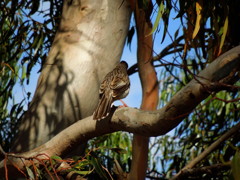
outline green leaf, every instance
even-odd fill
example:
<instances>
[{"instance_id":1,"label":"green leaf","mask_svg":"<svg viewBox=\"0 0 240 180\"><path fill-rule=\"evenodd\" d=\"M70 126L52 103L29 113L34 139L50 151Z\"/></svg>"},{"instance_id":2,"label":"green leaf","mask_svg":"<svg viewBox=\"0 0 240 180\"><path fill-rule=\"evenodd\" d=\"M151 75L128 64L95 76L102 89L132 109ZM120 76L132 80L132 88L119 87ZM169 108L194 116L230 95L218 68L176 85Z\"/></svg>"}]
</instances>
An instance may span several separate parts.
<instances>
[{"instance_id":1,"label":"green leaf","mask_svg":"<svg viewBox=\"0 0 240 180\"><path fill-rule=\"evenodd\" d=\"M159 24L161 18L164 12L164 7L163 0L159 6L159 8L156 20L155 20L152 30L147 36L153 34L153 31L154 33L157 28Z\"/></svg>"},{"instance_id":2,"label":"green leaf","mask_svg":"<svg viewBox=\"0 0 240 180\"><path fill-rule=\"evenodd\" d=\"M169 20L170 13L172 8L171 0L166 0L166 5L165 12L163 14L162 18L164 22L164 30L162 39L161 43L163 42L166 36L168 28Z\"/></svg>"},{"instance_id":3,"label":"green leaf","mask_svg":"<svg viewBox=\"0 0 240 180\"><path fill-rule=\"evenodd\" d=\"M36 179L34 178L34 174L32 170L28 167L26 166L27 173L31 180L32 180Z\"/></svg>"},{"instance_id":4,"label":"green leaf","mask_svg":"<svg viewBox=\"0 0 240 180\"><path fill-rule=\"evenodd\" d=\"M235 180L240 180L240 153L238 150L235 154L231 163L233 176Z\"/></svg>"},{"instance_id":5,"label":"green leaf","mask_svg":"<svg viewBox=\"0 0 240 180\"><path fill-rule=\"evenodd\" d=\"M41 35L36 33L31 36L34 38L32 45L31 43L31 48L36 48L41 37Z\"/></svg>"},{"instance_id":6,"label":"green leaf","mask_svg":"<svg viewBox=\"0 0 240 180\"><path fill-rule=\"evenodd\" d=\"M98 159L94 157L93 157L91 161L91 162L99 176L104 179L109 179L105 171L102 167Z\"/></svg>"},{"instance_id":7,"label":"green leaf","mask_svg":"<svg viewBox=\"0 0 240 180\"><path fill-rule=\"evenodd\" d=\"M26 77L26 70L25 66L22 66L22 73L21 78L23 81Z\"/></svg>"},{"instance_id":8,"label":"green leaf","mask_svg":"<svg viewBox=\"0 0 240 180\"><path fill-rule=\"evenodd\" d=\"M34 54L35 56L39 48L43 43L44 39L44 35L42 31L41 30L40 38L34 51Z\"/></svg>"},{"instance_id":9,"label":"green leaf","mask_svg":"<svg viewBox=\"0 0 240 180\"><path fill-rule=\"evenodd\" d=\"M94 169L87 171L72 171L74 172L81 175L87 175L92 173Z\"/></svg>"},{"instance_id":10,"label":"green leaf","mask_svg":"<svg viewBox=\"0 0 240 180\"><path fill-rule=\"evenodd\" d=\"M58 156L51 156L51 159L56 160L62 160L62 158Z\"/></svg>"},{"instance_id":11,"label":"green leaf","mask_svg":"<svg viewBox=\"0 0 240 180\"><path fill-rule=\"evenodd\" d=\"M222 28L223 32L221 38L219 49L219 53L217 54L221 54L222 48L225 41L226 36L228 29L228 16L227 16L224 23L223 30Z\"/></svg>"},{"instance_id":12,"label":"green leaf","mask_svg":"<svg viewBox=\"0 0 240 180\"><path fill-rule=\"evenodd\" d=\"M36 177L37 175L39 179L42 179L42 173L36 166L36 174L37 172Z\"/></svg>"},{"instance_id":13,"label":"green leaf","mask_svg":"<svg viewBox=\"0 0 240 180\"><path fill-rule=\"evenodd\" d=\"M117 153L122 154L126 154L128 152L124 149L120 148L111 148L111 150Z\"/></svg>"},{"instance_id":14,"label":"green leaf","mask_svg":"<svg viewBox=\"0 0 240 180\"><path fill-rule=\"evenodd\" d=\"M81 161L75 165L74 164L74 168L78 169L82 169L91 164L91 161L90 161L86 159L85 159Z\"/></svg>"}]
</instances>

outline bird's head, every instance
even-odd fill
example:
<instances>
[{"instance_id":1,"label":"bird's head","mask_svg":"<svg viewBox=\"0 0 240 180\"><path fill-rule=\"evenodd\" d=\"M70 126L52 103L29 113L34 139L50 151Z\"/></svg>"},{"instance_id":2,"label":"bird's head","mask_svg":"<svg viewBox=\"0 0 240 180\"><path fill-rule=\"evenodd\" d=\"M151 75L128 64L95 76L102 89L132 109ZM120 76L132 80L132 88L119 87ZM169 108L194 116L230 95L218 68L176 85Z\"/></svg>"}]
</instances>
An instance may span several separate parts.
<instances>
[{"instance_id":1,"label":"bird's head","mask_svg":"<svg viewBox=\"0 0 240 180\"><path fill-rule=\"evenodd\" d=\"M121 61L120 64L124 65L126 69L128 69L128 65L126 61Z\"/></svg>"}]
</instances>

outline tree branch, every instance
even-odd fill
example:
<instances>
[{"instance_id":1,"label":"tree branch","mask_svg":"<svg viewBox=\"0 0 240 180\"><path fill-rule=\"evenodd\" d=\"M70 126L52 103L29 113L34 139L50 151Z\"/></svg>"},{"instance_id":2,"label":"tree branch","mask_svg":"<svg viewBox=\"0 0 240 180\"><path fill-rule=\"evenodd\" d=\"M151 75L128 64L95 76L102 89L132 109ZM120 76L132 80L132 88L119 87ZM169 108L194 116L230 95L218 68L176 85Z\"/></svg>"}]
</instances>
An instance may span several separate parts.
<instances>
[{"instance_id":1,"label":"tree branch","mask_svg":"<svg viewBox=\"0 0 240 180\"><path fill-rule=\"evenodd\" d=\"M91 138L118 131L125 131L145 136L159 136L165 134L174 128L203 100L208 97L211 92L208 88L212 83L220 81L228 76L224 83L230 83L231 84L240 79L239 75L238 75L240 67L240 46L238 46L220 56L207 67L197 76L191 81L174 96L165 107L155 111L145 111L133 108L119 108L106 119L99 121L92 120L92 116L82 119L62 131L46 143L30 151L18 155L30 157L36 156L39 154L44 154L50 157L53 155L66 155L74 146L85 142ZM30 165L30 161L7 156L8 163L7 165L9 172L17 173L13 164L16 165L23 170L25 165ZM0 173L2 177L4 174L4 160L0 164ZM229 75L235 68L238 73L234 73L231 78ZM37 157L41 159L41 156Z\"/></svg>"},{"instance_id":2,"label":"tree branch","mask_svg":"<svg viewBox=\"0 0 240 180\"><path fill-rule=\"evenodd\" d=\"M163 49L160 53L155 56L150 60L148 61L154 62L152 61L157 61L170 54L182 51L183 49L183 45L179 44L180 41L183 40L183 36L181 36L178 38L173 42ZM138 66L138 64L135 64L131 66L128 70L128 74L130 75L135 73L139 71ZM175 48L172 50L170 49Z\"/></svg>"},{"instance_id":3,"label":"tree branch","mask_svg":"<svg viewBox=\"0 0 240 180\"><path fill-rule=\"evenodd\" d=\"M187 179L185 178L189 179L190 177L195 178L202 178L202 175L205 174L209 175L219 173L219 171L229 170L231 167L231 166L230 162L222 164L217 164L210 166L201 167L192 169L187 169L181 170L181 174L178 174L180 175L174 177L172 180L175 179L173 180Z\"/></svg>"},{"instance_id":4,"label":"tree branch","mask_svg":"<svg viewBox=\"0 0 240 180\"><path fill-rule=\"evenodd\" d=\"M225 133L217 140L213 143L199 155L191 161L181 170L180 170L172 180L178 179L185 170L188 170L192 168L198 163L205 158L213 151L223 142L229 138L236 133L239 132L240 128L240 123L239 123L233 127L228 131Z\"/></svg>"}]
</instances>

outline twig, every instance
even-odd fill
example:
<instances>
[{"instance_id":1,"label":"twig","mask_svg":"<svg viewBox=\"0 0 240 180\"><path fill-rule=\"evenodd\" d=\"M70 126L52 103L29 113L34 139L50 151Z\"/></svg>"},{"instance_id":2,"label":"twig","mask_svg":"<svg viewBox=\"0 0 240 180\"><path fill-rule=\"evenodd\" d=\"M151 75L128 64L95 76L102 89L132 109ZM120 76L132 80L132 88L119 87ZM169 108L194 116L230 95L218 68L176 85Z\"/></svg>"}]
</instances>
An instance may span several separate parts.
<instances>
[{"instance_id":1,"label":"twig","mask_svg":"<svg viewBox=\"0 0 240 180\"><path fill-rule=\"evenodd\" d=\"M229 138L238 131L240 130L240 123L239 123L233 127L228 131L224 134L217 140L213 143L199 155L194 159L191 161L181 170L177 174L172 180L176 179L183 171L188 169L188 170L192 168L198 163L205 158L213 151L223 142Z\"/></svg>"},{"instance_id":2,"label":"twig","mask_svg":"<svg viewBox=\"0 0 240 180\"><path fill-rule=\"evenodd\" d=\"M176 180L185 179L191 177L195 177L200 175L200 176L204 174L209 174L209 175L217 173L220 171L227 170L231 168L231 163L229 162L222 164L217 164L210 166L201 167L192 169L185 169L181 171L181 175L180 173L177 177L176 175L173 179L170 180Z\"/></svg>"},{"instance_id":3,"label":"twig","mask_svg":"<svg viewBox=\"0 0 240 180\"><path fill-rule=\"evenodd\" d=\"M105 168L105 167L101 165L102 167L108 174L111 179L112 180L114 180L107 168Z\"/></svg>"},{"instance_id":4,"label":"twig","mask_svg":"<svg viewBox=\"0 0 240 180\"><path fill-rule=\"evenodd\" d=\"M5 156L4 162L8 163L7 162L7 160L20 172L26 177L26 175L18 166L14 165L8 157L23 159L23 163L28 160L33 167L36 176L37 178L37 173L35 164L33 160L35 160L40 163L39 164L43 165L46 171L50 177L51 179L55 179L50 172L47 167L47 166L44 161L46 160L48 161L49 159L50 163L50 167L51 166L56 177L59 180L59 178L52 164L51 159L46 153L41 153L35 156L27 156L19 155L11 153L6 153ZM5 170L6 175L5 176L7 175L7 164L4 164ZM48 158L43 158L45 156ZM38 157L41 156L40 158Z\"/></svg>"},{"instance_id":5,"label":"twig","mask_svg":"<svg viewBox=\"0 0 240 180\"><path fill-rule=\"evenodd\" d=\"M49 158L49 162L52 169L56 178L58 179L56 180L60 180L60 178L59 178L57 173L56 170L53 165L52 160L53 159Z\"/></svg>"},{"instance_id":6,"label":"twig","mask_svg":"<svg viewBox=\"0 0 240 180\"><path fill-rule=\"evenodd\" d=\"M7 159L7 156L6 159L7 160L13 165L14 169L15 168L23 175L26 177L28 176L23 172L23 170L20 169L22 168L19 168L17 164L13 163L11 160ZM24 162L23 161L23 163L24 163Z\"/></svg>"},{"instance_id":7,"label":"twig","mask_svg":"<svg viewBox=\"0 0 240 180\"><path fill-rule=\"evenodd\" d=\"M6 156L4 160L5 176L6 180L8 180L8 174L7 161Z\"/></svg>"},{"instance_id":8,"label":"twig","mask_svg":"<svg viewBox=\"0 0 240 180\"><path fill-rule=\"evenodd\" d=\"M183 50L181 49L183 49L181 44L178 43L182 40L183 40L183 36L181 36L178 38L166 47L158 54L156 56L152 57L151 61L157 61L170 54L173 53L178 52ZM128 74L130 75L136 73L134 72L138 72L138 66L139 65L135 64L128 69ZM173 47L174 49L171 51L170 51Z\"/></svg>"},{"instance_id":9,"label":"twig","mask_svg":"<svg viewBox=\"0 0 240 180\"><path fill-rule=\"evenodd\" d=\"M0 146L0 152L4 157L6 154L6 153L3 149L1 145Z\"/></svg>"}]
</instances>

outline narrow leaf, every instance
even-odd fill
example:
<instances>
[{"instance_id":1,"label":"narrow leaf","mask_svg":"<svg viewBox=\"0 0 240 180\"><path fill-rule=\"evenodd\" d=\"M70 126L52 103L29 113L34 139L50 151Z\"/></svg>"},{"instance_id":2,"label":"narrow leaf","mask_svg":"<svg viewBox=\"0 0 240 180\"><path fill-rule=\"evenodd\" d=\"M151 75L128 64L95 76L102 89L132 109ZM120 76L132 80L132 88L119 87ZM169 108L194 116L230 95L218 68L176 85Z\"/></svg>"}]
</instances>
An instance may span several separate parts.
<instances>
[{"instance_id":1,"label":"narrow leaf","mask_svg":"<svg viewBox=\"0 0 240 180\"><path fill-rule=\"evenodd\" d=\"M159 4L159 9L156 20L155 21L153 27L151 31L147 36L151 35L154 31L155 33L155 31L157 28L159 24L161 18L164 12L164 5L162 1L160 5Z\"/></svg>"},{"instance_id":2,"label":"narrow leaf","mask_svg":"<svg viewBox=\"0 0 240 180\"><path fill-rule=\"evenodd\" d=\"M166 0L166 7L164 12L162 18L164 22L164 30L163 37L161 43L163 42L166 36L168 28L169 20L170 13L172 8L172 5L171 0Z\"/></svg>"},{"instance_id":3,"label":"narrow leaf","mask_svg":"<svg viewBox=\"0 0 240 180\"><path fill-rule=\"evenodd\" d=\"M33 2L32 0L32 5L30 13L31 15L35 13L38 9L40 5L40 1L38 0L34 0Z\"/></svg>"},{"instance_id":4,"label":"narrow leaf","mask_svg":"<svg viewBox=\"0 0 240 180\"><path fill-rule=\"evenodd\" d=\"M164 30L162 40L161 42L162 44L166 36L168 28L169 20L169 18L170 10L166 10L163 17L162 16L164 23Z\"/></svg>"},{"instance_id":5,"label":"narrow leaf","mask_svg":"<svg viewBox=\"0 0 240 180\"><path fill-rule=\"evenodd\" d=\"M111 150L117 153L122 154L126 154L128 152L124 149L120 148L111 148Z\"/></svg>"},{"instance_id":6,"label":"narrow leaf","mask_svg":"<svg viewBox=\"0 0 240 180\"><path fill-rule=\"evenodd\" d=\"M174 40L176 40L179 34L179 27L174 34Z\"/></svg>"},{"instance_id":7,"label":"narrow leaf","mask_svg":"<svg viewBox=\"0 0 240 180\"><path fill-rule=\"evenodd\" d=\"M34 177L34 174L32 170L26 166L27 173L30 179L32 180L36 179Z\"/></svg>"},{"instance_id":8,"label":"narrow leaf","mask_svg":"<svg viewBox=\"0 0 240 180\"><path fill-rule=\"evenodd\" d=\"M99 161L97 158L93 157L93 158L91 162L95 169L98 175L104 179L108 179L108 178L106 174Z\"/></svg>"},{"instance_id":9,"label":"narrow leaf","mask_svg":"<svg viewBox=\"0 0 240 180\"><path fill-rule=\"evenodd\" d=\"M90 161L86 159L81 161L80 162L73 166L73 167L77 169L81 169L91 164L91 161Z\"/></svg>"},{"instance_id":10,"label":"narrow leaf","mask_svg":"<svg viewBox=\"0 0 240 180\"><path fill-rule=\"evenodd\" d=\"M54 156L56 155L52 156L51 155L51 159L56 160L62 160L62 158L58 156Z\"/></svg>"},{"instance_id":11,"label":"narrow leaf","mask_svg":"<svg viewBox=\"0 0 240 180\"><path fill-rule=\"evenodd\" d=\"M128 31L127 40L127 45L129 46L130 52L131 50L131 44L133 36L135 32L135 30L133 26L132 26L130 30Z\"/></svg>"},{"instance_id":12,"label":"narrow leaf","mask_svg":"<svg viewBox=\"0 0 240 180\"><path fill-rule=\"evenodd\" d=\"M87 171L72 171L74 172L81 175L87 175L93 172L94 169Z\"/></svg>"},{"instance_id":13,"label":"narrow leaf","mask_svg":"<svg viewBox=\"0 0 240 180\"><path fill-rule=\"evenodd\" d=\"M220 55L222 50L223 45L225 40L228 29L228 16L227 16L224 23L223 30L220 43L218 55Z\"/></svg>"},{"instance_id":14,"label":"narrow leaf","mask_svg":"<svg viewBox=\"0 0 240 180\"><path fill-rule=\"evenodd\" d=\"M33 55L35 56L39 48L43 43L44 37L42 30L40 36L40 37L38 41L35 49Z\"/></svg>"},{"instance_id":15,"label":"narrow leaf","mask_svg":"<svg viewBox=\"0 0 240 180\"><path fill-rule=\"evenodd\" d=\"M192 39L194 39L199 31L200 27L200 23L202 16L202 0L198 1L200 2L196 2L196 12L197 16L195 26L192 37Z\"/></svg>"},{"instance_id":16,"label":"narrow leaf","mask_svg":"<svg viewBox=\"0 0 240 180\"><path fill-rule=\"evenodd\" d=\"M235 154L231 163L233 176L235 180L240 180L240 152L236 152L236 154Z\"/></svg>"},{"instance_id":17,"label":"narrow leaf","mask_svg":"<svg viewBox=\"0 0 240 180\"><path fill-rule=\"evenodd\" d=\"M26 70L25 66L22 66L22 73L21 78L23 81L26 77Z\"/></svg>"}]
</instances>

